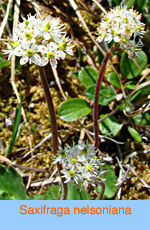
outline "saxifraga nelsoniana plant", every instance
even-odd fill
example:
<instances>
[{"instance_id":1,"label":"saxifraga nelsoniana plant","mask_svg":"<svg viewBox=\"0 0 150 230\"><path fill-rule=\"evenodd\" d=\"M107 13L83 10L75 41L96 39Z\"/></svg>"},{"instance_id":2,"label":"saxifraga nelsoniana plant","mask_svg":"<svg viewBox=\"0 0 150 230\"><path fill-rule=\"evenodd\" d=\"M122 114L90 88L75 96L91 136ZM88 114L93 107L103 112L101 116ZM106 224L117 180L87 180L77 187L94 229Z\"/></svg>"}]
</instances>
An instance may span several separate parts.
<instances>
[{"instance_id":1,"label":"saxifraga nelsoniana plant","mask_svg":"<svg viewBox=\"0 0 150 230\"><path fill-rule=\"evenodd\" d=\"M49 62L56 69L58 60L65 60L66 53L73 56L73 54L71 42L64 31L65 26L59 22L59 18L55 19L49 16L43 20L35 15L35 16L28 15L27 19L23 18L23 22L19 22L15 31L12 39L7 43L7 50L4 50L4 54L8 54L8 60L13 55L20 57L20 64L23 65L29 62L29 64L35 64L39 66L39 71L42 85L44 90L51 122L51 126L53 139L53 151L56 156L58 153L58 135L56 117L53 103L49 88L46 74L44 66L46 66ZM61 179L63 187L62 195L62 199L66 199L67 193L67 184L63 182L66 180L62 177L63 175L61 171L63 170L62 166L59 161L57 164L58 169Z\"/></svg>"},{"instance_id":2,"label":"saxifraga nelsoniana plant","mask_svg":"<svg viewBox=\"0 0 150 230\"><path fill-rule=\"evenodd\" d=\"M144 28L145 28L145 24L140 21L141 19L141 14L140 14L135 10L131 9L127 9L127 7L123 7L117 6L116 8L112 9L107 13L103 16L102 20L98 29L98 36L97 40L98 42L102 42L103 40L108 43L113 42L113 44L109 50L107 51L106 55L103 60L99 73L96 86L94 103L93 120L94 125L95 141L95 147L98 148L99 146L99 140L98 136L99 132L98 121L98 101L100 88L104 72L107 62L110 57L111 53L116 49L119 49L125 51L131 59L135 57L138 53L142 47L142 43L141 39L145 33Z\"/></svg>"}]
</instances>

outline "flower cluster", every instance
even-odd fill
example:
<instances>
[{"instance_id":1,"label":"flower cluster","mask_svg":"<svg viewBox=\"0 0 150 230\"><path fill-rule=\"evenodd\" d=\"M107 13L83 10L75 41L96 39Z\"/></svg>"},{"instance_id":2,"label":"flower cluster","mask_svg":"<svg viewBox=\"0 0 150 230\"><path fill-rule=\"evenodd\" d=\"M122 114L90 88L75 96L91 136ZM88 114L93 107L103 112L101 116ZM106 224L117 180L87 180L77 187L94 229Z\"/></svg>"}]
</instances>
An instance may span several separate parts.
<instances>
[{"instance_id":1,"label":"flower cluster","mask_svg":"<svg viewBox=\"0 0 150 230\"><path fill-rule=\"evenodd\" d=\"M118 6L114 9L111 9L102 19L100 26L98 29L98 36L97 40L100 42L103 40L109 43L113 40L115 43L119 44L121 49L127 52L130 58L134 57L136 52L138 52L142 45L142 43L141 39L145 33L144 28L145 28L145 24L141 23L140 18L141 20L141 16L136 10L130 9L125 8L127 7L120 8L122 7Z\"/></svg>"},{"instance_id":2,"label":"flower cluster","mask_svg":"<svg viewBox=\"0 0 150 230\"><path fill-rule=\"evenodd\" d=\"M94 147L92 144L87 144L81 143L72 147L66 146L63 152L62 150L59 155L52 164L56 164L58 163L62 164L63 169L61 172L65 175L61 176L66 179L65 183L72 182L74 182L79 185L79 187L85 186L84 187L86 190L89 184L93 186L94 186L99 183L100 183L100 177L104 174L102 173L107 172L103 170L103 164L98 157Z\"/></svg>"},{"instance_id":3,"label":"flower cluster","mask_svg":"<svg viewBox=\"0 0 150 230\"><path fill-rule=\"evenodd\" d=\"M21 57L20 64L23 65L29 62L29 64L33 63L41 66L45 66L50 62L53 67L57 68L57 60L64 59L66 54L73 55L71 42L67 36L66 38L66 33L63 31L65 27L64 25L59 23L59 18L54 19L49 16L43 20L38 17L29 15L27 19L23 18L23 22L19 23L15 31L14 38L8 42L7 46L7 50L4 50L4 54L8 54L8 60L13 54L19 57Z\"/></svg>"}]
</instances>

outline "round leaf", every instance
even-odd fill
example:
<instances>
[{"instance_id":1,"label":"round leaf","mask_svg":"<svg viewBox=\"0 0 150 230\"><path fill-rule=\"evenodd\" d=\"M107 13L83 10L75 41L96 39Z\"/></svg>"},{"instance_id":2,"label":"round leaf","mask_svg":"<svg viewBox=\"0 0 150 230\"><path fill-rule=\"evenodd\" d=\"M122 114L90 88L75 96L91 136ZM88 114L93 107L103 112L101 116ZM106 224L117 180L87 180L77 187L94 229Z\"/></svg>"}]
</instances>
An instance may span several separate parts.
<instances>
[{"instance_id":1,"label":"round leaf","mask_svg":"<svg viewBox=\"0 0 150 230\"><path fill-rule=\"evenodd\" d=\"M134 128L130 127L128 127L128 130L131 136L134 138L135 142L139 143L143 140L142 139L140 135Z\"/></svg>"},{"instance_id":2,"label":"round leaf","mask_svg":"<svg viewBox=\"0 0 150 230\"><path fill-rule=\"evenodd\" d=\"M84 100L79 98L74 98L63 102L60 106L59 111L58 109L58 113L61 119L65 121L74 121L87 115L91 112L91 108L90 108L88 103Z\"/></svg>"},{"instance_id":3,"label":"round leaf","mask_svg":"<svg viewBox=\"0 0 150 230\"><path fill-rule=\"evenodd\" d=\"M147 1L148 0L136 0L136 5L135 6L138 11L143 11L145 8Z\"/></svg>"},{"instance_id":4,"label":"round leaf","mask_svg":"<svg viewBox=\"0 0 150 230\"><path fill-rule=\"evenodd\" d=\"M103 86L102 85L100 90L98 103L101 105L105 105L103 106L110 104L113 100L114 99L116 98L116 95L113 89L114 88L110 88ZM88 98L90 98L93 102L94 100L95 94L95 90L96 86L94 85L90 87L86 90L86 92L85 93Z\"/></svg>"},{"instance_id":5,"label":"round leaf","mask_svg":"<svg viewBox=\"0 0 150 230\"><path fill-rule=\"evenodd\" d=\"M25 200L27 198L26 195L25 187L24 187L22 179L15 169L12 167L8 167L8 169L7 169L2 166L0 166L0 199L6 199L6 198L10 200Z\"/></svg>"},{"instance_id":6,"label":"round leaf","mask_svg":"<svg viewBox=\"0 0 150 230\"><path fill-rule=\"evenodd\" d=\"M108 81L114 86L120 88L121 87L120 84L117 74L114 72L110 72L108 75Z\"/></svg>"},{"instance_id":7,"label":"round leaf","mask_svg":"<svg viewBox=\"0 0 150 230\"><path fill-rule=\"evenodd\" d=\"M150 115L147 111L146 113L141 113L136 115L132 118L135 124L144 125L150 125Z\"/></svg>"},{"instance_id":8,"label":"round leaf","mask_svg":"<svg viewBox=\"0 0 150 230\"><path fill-rule=\"evenodd\" d=\"M128 7L126 8L131 8L134 4L135 0L125 0L124 4Z\"/></svg>"},{"instance_id":9,"label":"round leaf","mask_svg":"<svg viewBox=\"0 0 150 230\"><path fill-rule=\"evenodd\" d=\"M97 79L98 75L98 72L94 69L90 67L86 67L82 69L79 73L79 79L82 84L87 88L94 84L96 84Z\"/></svg>"},{"instance_id":10,"label":"round leaf","mask_svg":"<svg viewBox=\"0 0 150 230\"><path fill-rule=\"evenodd\" d=\"M119 124L118 120L112 115L101 122L99 124L99 128L102 134L109 136L116 136L119 132L121 129L123 125L124 124ZM102 114L100 117L100 119L106 116L107 115L109 114Z\"/></svg>"},{"instance_id":11,"label":"round leaf","mask_svg":"<svg viewBox=\"0 0 150 230\"><path fill-rule=\"evenodd\" d=\"M115 176L115 172L111 165L107 164L106 167L107 167L106 170L108 170L104 175L104 179L107 179L104 181L105 187L105 189L104 196L109 199L113 197L117 191L116 182L117 184L117 177Z\"/></svg>"},{"instance_id":12,"label":"round leaf","mask_svg":"<svg viewBox=\"0 0 150 230\"><path fill-rule=\"evenodd\" d=\"M121 58L120 66L121 72L124 75L122 76L129 78L127 79L131 79L138 76L141 72L141 71L136 65L133 60L129 59L127 54L125 53L124 52ZM146 54L142 51L141 50L135 58L138 64L143 71L147 63L147 58Z\"/></svg>"}]
</instances>

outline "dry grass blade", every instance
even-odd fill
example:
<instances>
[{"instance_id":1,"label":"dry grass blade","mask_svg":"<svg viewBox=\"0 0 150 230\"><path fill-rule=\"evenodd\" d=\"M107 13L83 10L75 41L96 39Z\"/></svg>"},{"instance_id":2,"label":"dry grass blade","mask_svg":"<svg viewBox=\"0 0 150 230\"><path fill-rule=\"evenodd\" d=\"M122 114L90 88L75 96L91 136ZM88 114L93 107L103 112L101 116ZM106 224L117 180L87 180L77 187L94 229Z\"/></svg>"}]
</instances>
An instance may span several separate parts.
<instances>
[{"instance_id":1,"label":"dry grass blade","mask_svg":"<svg viewBox=\"0 0 150 230\"><path fill-rule=\"evenodd\" d=\"M13 0L9 0L8 3L6 13L3 19L3 21L0 28L0 37L1 39L5 26L6 26L9 14L9 11L11 6L13 2Z\"/></svg>"},{"instance_id":2,"label":"dry grass blade","mask_svg":"<svg viewBox=\"0 0 150 230\"><path fill-rule=\"evenodd\" d=\"M79 20L82 24L87 32L89 36L93 42L98 48L102 53L103 55L107 54L105 52L99 45L95 40L92 35L89 29L88 28L88 27L83 18L79 10L77 5L74 0L69 0L70 4L74 10L79 19Z\"/></svg>"},{"instance_id":3,"label":"dry grass blade","mask_svg":"<svg viewBox=\"0 0 150 230\"><path fill-rule=\"evenodd\" d=\"M19 95L15 82L15 57L16 56L12 55L11 64L11 83L14 91L17 98L19 104L21 102L20 99ZM21 2L20 0L16 0L14 8L14 13L13 28L13 35L14 33L14 32L17 26L19 17L19 9ZM30 136L30 130L27 124L27 121L24 109L23 108L22 106L22 113L23 117L27 130L28 137L30 149L32 149L32 144Z\"/></svg>"},{"instance_id":4,"label":"dry grass blade","mask_svg":"<svg viewBox=\"0 0 150 230\"><path fill-rule=\"evenodd\" d=\"M7 158L3 156L0 156L0 161L4 162L9 165L23 170L28 171L43 172L48 172L48 170L35 168L29 167L24 166L16 164L13 162L12 162Z\"/></svg>"},{"instance_id":5,"label":"dry grass blade","mask_svg":"<svg viewBox=\"0 0 150 230\"><path fill-rule=\"evenodd\" d=\"M61 94L62 94L62 95L65 101L67 99L62 88L59 78L58 73L56 69L57 68L55 68L51 66L52 68L53 74L57 83L59 89Z\"/></svg>"},{"instance_id":6,"label":"dry grass blade","mask_svg":"<svg viewBox=\"0 0 150 230\"><path fill-rule=\"evenodd\" d=\"M46 141L53 136L51 135L53 134L50 134L46 137L39 143L28 152L23 156L23 160L25 158L32 153L33 153L34 150L38 148Z\"/></svg>"},{"instance_id":7,"label":"dry grass blade","mask_svg":"<svg viewBox=\"0 0 150 230\"><path fill-rule=\"evenodd\" d=\"M139 180L143 185L144 187L150 189L150 186L140 177L132 167L128 165L124 165L124 167L130 170Z\"/></svg>"},{"instance_id":8,"label":"dry grass blade","mask_svg":"<svg viewBox=\"0 0 150 230\"><path fill-rule=\"evenodd\" d=\"M107 12L97 0L92 0L101 10L102 12L107 13Z\"/></svg>"}]
</instances>

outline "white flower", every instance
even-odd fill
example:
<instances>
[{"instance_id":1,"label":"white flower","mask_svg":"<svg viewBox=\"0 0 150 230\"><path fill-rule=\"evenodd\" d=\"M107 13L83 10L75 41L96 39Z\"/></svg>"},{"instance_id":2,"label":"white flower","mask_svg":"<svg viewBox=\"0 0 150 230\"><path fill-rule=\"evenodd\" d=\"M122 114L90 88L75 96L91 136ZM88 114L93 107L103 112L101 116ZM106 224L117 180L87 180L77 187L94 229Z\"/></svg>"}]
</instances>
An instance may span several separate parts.
<instances>
[{"instance_id":1,"label":"white flower","mask_svg":"<svg viewBox=\"0 0 150 230\"><path fill-rule=\"evenodd\" d=\"M10 59L13 54L15 54L17 56L22 56L22 51L21 47L17 41L10 41L10 44L6 44L7 46L7 50L3 50L4 54L8 54L8 61Z\"/></svg>"},{"instance_id":2,"label":"white flower","mask_svg":"<svg viewBox=\"0 0 150 230\"><path fill-rule=\"evenodd\" d=\"M43 20L35 15L34 16L28 15L27 19L23 18L23 22L19 22L14 34L16 34L11 41L7 44L7 50L4 50L4 54L8 54L8 60L14 54L19 57L21 57L20 64L23 65L27 63L32 64L32 63L36 64L40 66L45 66L50 62L51 65L56 68L58 60L64 59L67 53L73 56L73 52L72 50L73 46L71 46L71 41L66 37L66 33L63 31L65 27L64 24L60 24L59 18L55 19L49 16Z\"/></svg>"},{"instance_id":3,"label":"white flower","mask_svg":"<svg viewBox=\"0 0 150 230\"><path fill-rule=\"evenodd\" d=\"M71 43L69 39L70 38L65 38L65 36L59 37L54 36L54 41L58 43L59 43L59 51L58 51L61 58L64 59L66 55L67 52L69 55L73 55L73 53L72 49L74 46L75 45L71 46L70 43Z\"/></svg>"},{"instance_id":4,"label":"white flower","mask_svg":"<svg viewBox=\"0 0 150 230\"><path fill-rule=\"evenodd\" d=\"M23 65L27 63L29 60L29 64L33 63L39 65L41 64L41 58L39 54L37 54L38 50L38 49L37 45L34 44L30 46L28 43L28 49L26 46L26 49L21 49L21 54L22 56L20 60L20 64Z\"/></svg>"},{"instance_id":5,"label":"white flower","mask_svg":"<svg viewBox=\"0 0 150 230\"><path fill-rule=\"evenodd\" d=\"M141 17L141 15L137 12L135 10L131 9L128 10L126 6L122 8L119 6L114 9L111 9L102 19L102 23L101 21L100 26L98 29L98 39L97 37L98 42L102 42L102 40L104 40L109 43L113 41L119 45L122 50L126 51L129 55L129 57L133 57L134 54L138 52L141 47L141 39L145 33L144 29L145 25L140 21ZM137 38L138 36L139 40L136 44Z\"/></svg>"},{"instance_id":6,"label":"white flower","mask_svg":"<svg viewBox=\"0 0 150 230\"><path fill-rule=\"evenodd\" d=\"M51 65L56 68L57 64L57 59L60 59L59 51L56 49L58 49L58 45L56 43L52 42L50 42L47 46L41 45L39 46L39 50L44 57L42 57L41 62L41 66L43 66L47 65L47 64L50 60Z\"/></svg>"},{"instance_id":7,"label":"white flower","mask_svg":"<svg viewBox=\"0 0 150 230\"><path fill-rule=\"evenodd\" d=\"M74 182L73 181L81 187L85 187L85 188L90 184L94 187L99 180L99 177L103 175L103 165L97 155L97 152L92 144L87 144L81 143L79 144L72 147L72 148L68 146L63 150L60 151L60 153L56 159L53 163L54 164L58 163L58 162L62 164L63 169L61 172L65 175L61 176L66 179L64 183L68 183L70 181Z\"/></svg>"}]
</instances>

